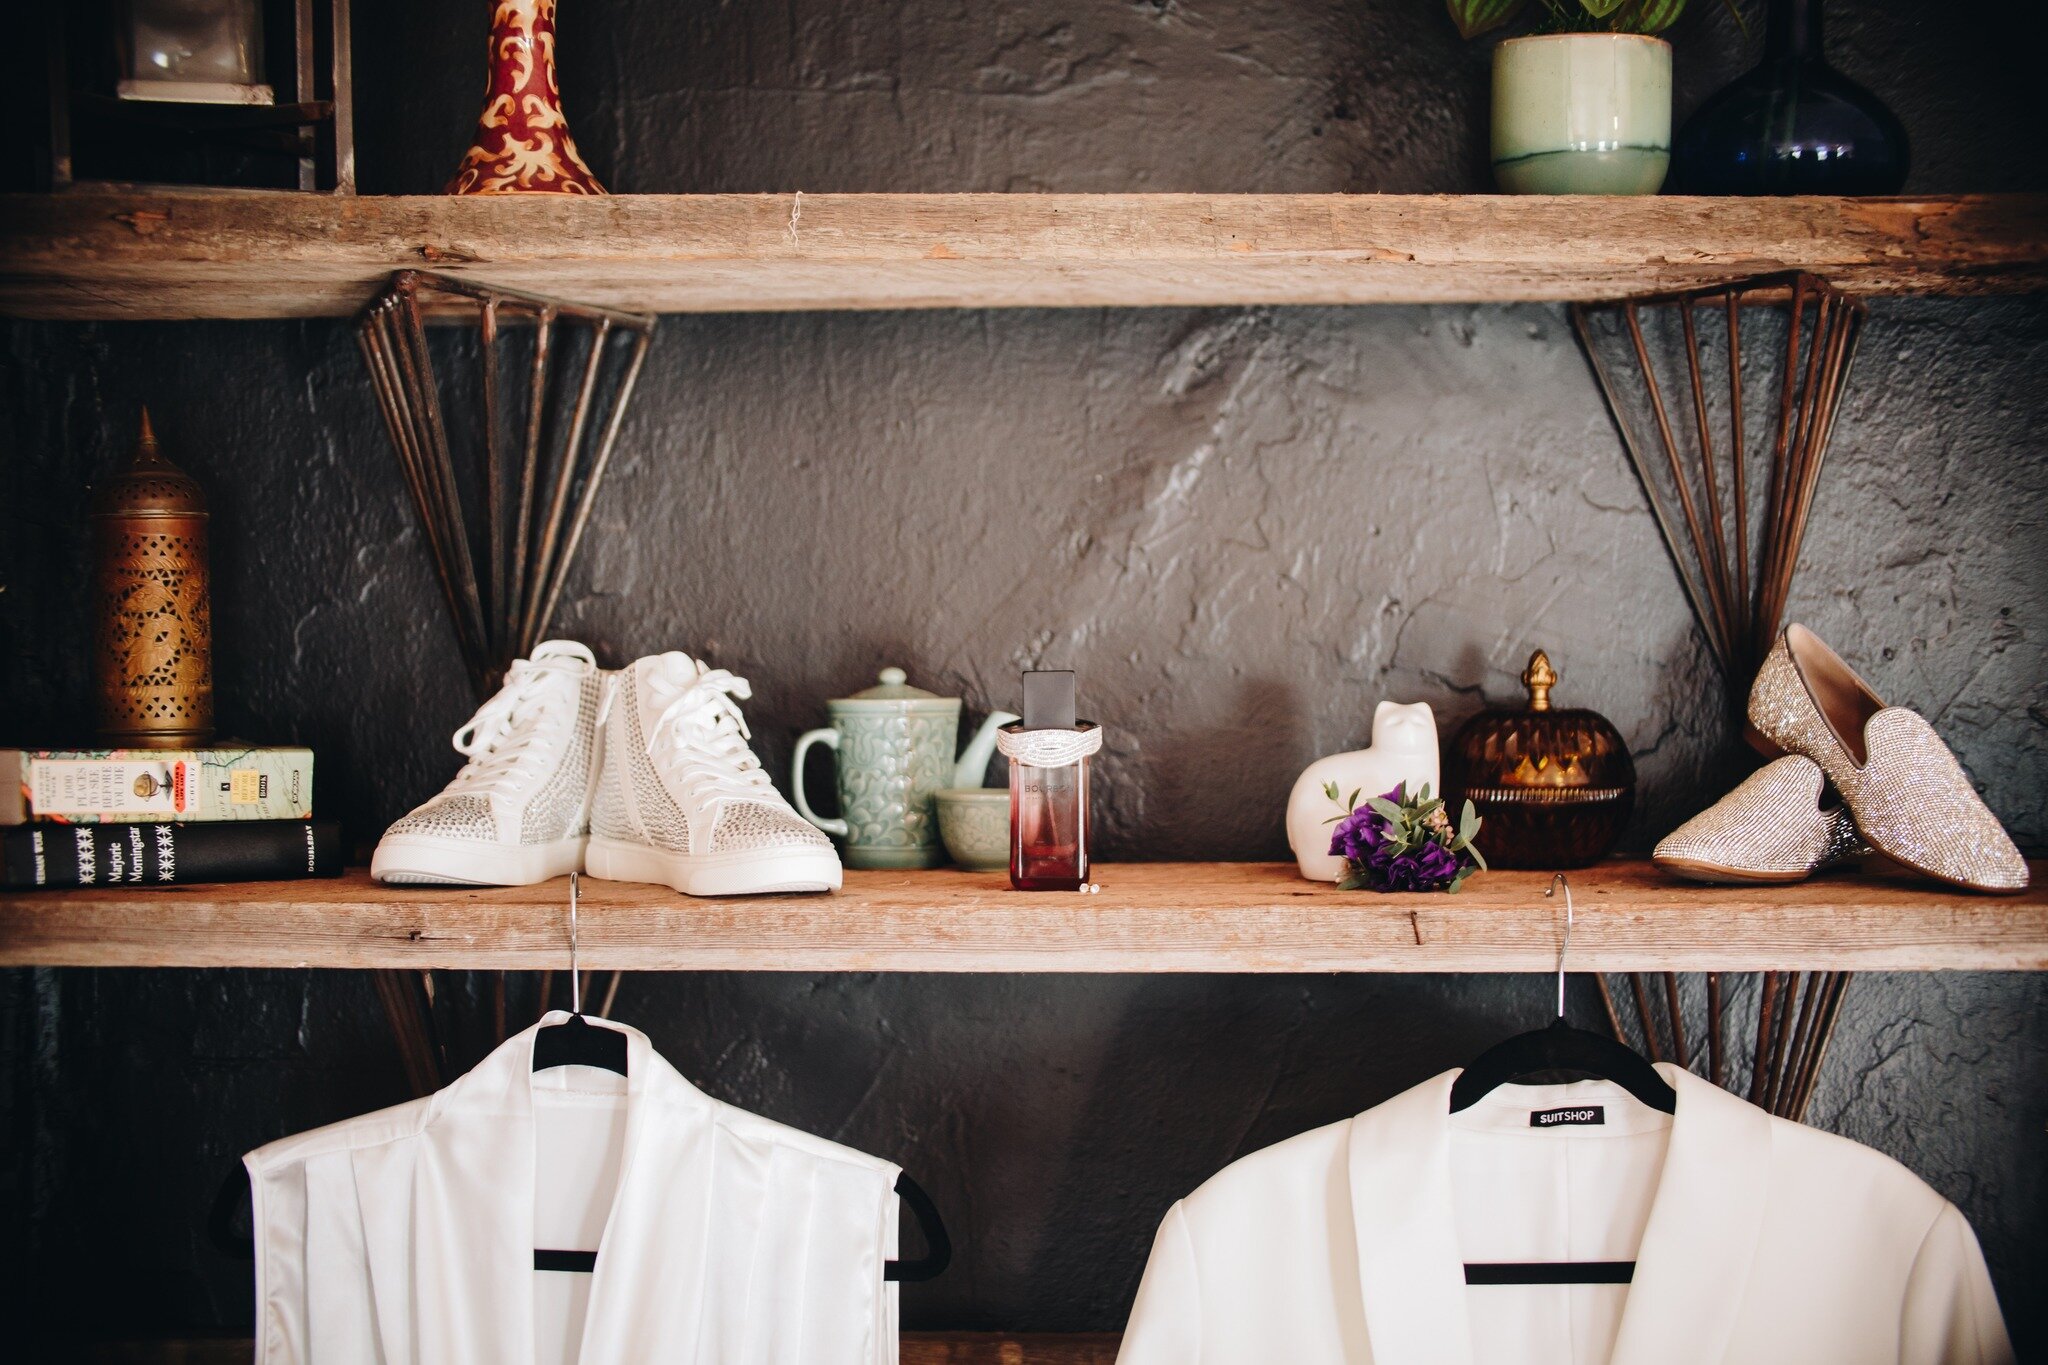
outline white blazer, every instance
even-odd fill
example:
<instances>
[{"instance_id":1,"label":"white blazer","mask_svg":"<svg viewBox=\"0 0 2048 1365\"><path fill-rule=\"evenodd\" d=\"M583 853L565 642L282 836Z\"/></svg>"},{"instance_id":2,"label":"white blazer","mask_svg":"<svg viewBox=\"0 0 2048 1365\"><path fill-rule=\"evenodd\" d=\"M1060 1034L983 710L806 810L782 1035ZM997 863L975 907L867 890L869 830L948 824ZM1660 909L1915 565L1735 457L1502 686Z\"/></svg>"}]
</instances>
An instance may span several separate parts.
<instances>
[{"instance_id":1,"label":"white blazer","mask_svg":"<svg viewBox=\"0 0 2048 1365\"><path fill-rule=\"evenodd\" d=\"M1926 1365L2005 1365L2013 1356L1975 1237L1958 1211L1903 1167L1873 1150L1767 1113L1668 1063L1657 1068L1678 1092L1675 1116L1648 1109L1608 1082L1502 1087L1457 1116L1448 1109L1453 1070L1350 1119L1304 1134L1235 1162L1169 1211L1157 1236L1119 1355L1120 1365ZM1632 1285L1468 1285L1465 1262L1635 1260Z\"/></svg>"},{"instance_id":2,"label":"white blazer","mask_svg":"<svg viewBox=\"0 0 2048 1365\"><path fill-rule=\"evenodd\" d=\"M720 1103L695 1089L628 1027L628 1077L581 1066L530 1072L535 1025L507 1041L472 1071L436 1095L268 1144L248 1155L257 1237L257 1365L643 1365L895 1365L898 1296L883 1271L897 1244L896 1166ZM598 1250L594 1274L535 1271L535 1249Z\"/></svg>"}]
</instances>

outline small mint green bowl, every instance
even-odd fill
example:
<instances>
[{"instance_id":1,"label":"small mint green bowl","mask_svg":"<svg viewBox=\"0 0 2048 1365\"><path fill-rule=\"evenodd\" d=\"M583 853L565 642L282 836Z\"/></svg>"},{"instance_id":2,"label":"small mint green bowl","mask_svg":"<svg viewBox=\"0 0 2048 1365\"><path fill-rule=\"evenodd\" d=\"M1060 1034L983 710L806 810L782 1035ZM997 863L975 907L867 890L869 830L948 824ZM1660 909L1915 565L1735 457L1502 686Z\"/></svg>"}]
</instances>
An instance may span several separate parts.
<instances>
[{"instance_id":1,"label":"small mint green bowl","mask_svg":"<svg viewBox=\"0 0 2048 1365\"><path fill-rule=\"evenodd\" d=\"M934 794L941 839L949 856L962 868L979 871L1008 870L1010 853L1010 792L1002 787L941 789Z\"/></svg>"}]
</instances>

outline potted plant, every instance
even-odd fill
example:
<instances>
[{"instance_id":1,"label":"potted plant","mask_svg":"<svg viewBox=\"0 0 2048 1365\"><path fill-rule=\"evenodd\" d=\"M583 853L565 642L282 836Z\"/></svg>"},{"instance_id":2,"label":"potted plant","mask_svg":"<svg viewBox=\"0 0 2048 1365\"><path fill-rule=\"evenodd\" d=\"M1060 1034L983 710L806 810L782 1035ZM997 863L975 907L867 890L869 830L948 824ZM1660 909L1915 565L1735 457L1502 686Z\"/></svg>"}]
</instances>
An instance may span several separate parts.
<instances>
[{"instance_id":1,"label":"potted plant","mask_svg":"<svg viewBox=\"0 0 2048 1365\"><path fill-rule=\"evenodd\" d=\"M1491 153L1496 182L1503 192L1563 194L1654 194L1662 185L1669 165L1671 140L1671 47L1659 35L1681 16L1685 0L1502 0L1446 0L1460 33L1468 38L1503 27L1527 10L1535 12L1534 32L1502 41L1494 51Z\"/></svg>"}]
</instances>

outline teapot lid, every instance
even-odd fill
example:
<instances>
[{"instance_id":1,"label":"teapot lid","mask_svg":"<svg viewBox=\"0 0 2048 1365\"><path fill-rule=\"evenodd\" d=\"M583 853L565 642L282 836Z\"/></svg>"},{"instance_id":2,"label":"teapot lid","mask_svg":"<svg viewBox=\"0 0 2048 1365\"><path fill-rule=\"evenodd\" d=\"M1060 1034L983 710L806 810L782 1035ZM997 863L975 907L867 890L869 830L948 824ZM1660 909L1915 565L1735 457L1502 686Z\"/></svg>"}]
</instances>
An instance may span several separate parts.
<instances>
[{"instance_id":1,"label":"teapot lid","mask_svg":"<svg viewBox=\"0 0 2048 1365\"><path fill-rule=\"evenodd\" d=\"M904 669L888 667L880 671L878 684L857 692L841 700L858 701L915 702L926 701L957 701L957 699L940 697L936 694L909 684Z\"/></svg>"}]
</instances>

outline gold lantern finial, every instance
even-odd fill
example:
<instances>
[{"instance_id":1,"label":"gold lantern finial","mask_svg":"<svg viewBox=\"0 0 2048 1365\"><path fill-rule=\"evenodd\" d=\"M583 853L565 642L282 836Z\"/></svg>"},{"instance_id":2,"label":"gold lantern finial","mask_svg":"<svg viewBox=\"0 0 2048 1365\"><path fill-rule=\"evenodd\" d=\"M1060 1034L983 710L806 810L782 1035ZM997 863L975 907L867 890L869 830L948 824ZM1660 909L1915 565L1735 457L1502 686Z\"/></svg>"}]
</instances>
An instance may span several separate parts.
<instances>
[{"instance_id":1,"label":"gold lantern finial","mask_svg":"<svg viewBox=\"0 0 2048 1365\"><path fill-rule=\"evenodd\" d=\"M1548 692L1559 682L1559 676L1552 667L1546 653L1540 648L1532 653L1527 667L1521 676L1521 680L1529 692L1529 709L1533 711L1546 711L1552 708Z\"/></svg>"}]
</instances>

